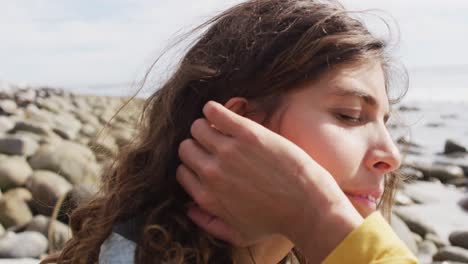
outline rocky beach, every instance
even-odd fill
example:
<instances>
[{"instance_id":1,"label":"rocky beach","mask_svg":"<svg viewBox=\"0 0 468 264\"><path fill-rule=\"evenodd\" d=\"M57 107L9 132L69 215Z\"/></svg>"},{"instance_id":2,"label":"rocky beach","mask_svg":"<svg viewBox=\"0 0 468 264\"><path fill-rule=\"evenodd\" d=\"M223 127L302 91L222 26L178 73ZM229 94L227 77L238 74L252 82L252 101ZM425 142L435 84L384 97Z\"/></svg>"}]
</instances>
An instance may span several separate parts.
<instances>
[{"instance_id":1,"label":"rocky beach","mask_svg":"<svg viewBox=\"0 0 468 264\"><path fill-rule=\"evenodd\" d=\"M61 248L71 234L67 222L67 215L77 203L84 202L96 192L102 174L122 146L129 143L134 135L143 99L133 99L117 116L113 116L126 101L129 97L85 95L57 89L43 88L7 87L0 90L0 263L38 263L40 258ZM468 263L468 114L468 102L451 103L445 102L414 102L397 105L395 111L401 119L390 124L390 130L405 156L401 171L408 179L399 187L391 225L398 235L424 264L434 263L445 264Z\"/></svg>"}]
</instances>

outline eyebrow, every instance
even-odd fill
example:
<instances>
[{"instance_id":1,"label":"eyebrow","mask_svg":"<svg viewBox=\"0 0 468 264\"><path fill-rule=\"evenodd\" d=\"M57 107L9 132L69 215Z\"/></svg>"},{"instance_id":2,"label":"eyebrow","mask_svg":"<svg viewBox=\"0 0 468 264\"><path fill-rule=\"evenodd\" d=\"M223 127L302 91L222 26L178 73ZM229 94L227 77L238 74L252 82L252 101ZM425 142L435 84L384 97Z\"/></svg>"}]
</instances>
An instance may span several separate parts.
<instances>
[{"instance_id":1,"label":"eyebrow","mask_svg":"<svg viewBox=\"0 0 468 264\"><path fill-rule=\"evenodd\" d=\"M373 96L366 92L360 89L354 88L343 88L339 87L338 89L331 92L330 91L330 95L334 96L345 97L358 97L364 101L367 104L376 108L379 104L375 98ZM390 116L390 112L387 112L384 116L384 122L386 123Z\"/></svg>"}]
</instances>

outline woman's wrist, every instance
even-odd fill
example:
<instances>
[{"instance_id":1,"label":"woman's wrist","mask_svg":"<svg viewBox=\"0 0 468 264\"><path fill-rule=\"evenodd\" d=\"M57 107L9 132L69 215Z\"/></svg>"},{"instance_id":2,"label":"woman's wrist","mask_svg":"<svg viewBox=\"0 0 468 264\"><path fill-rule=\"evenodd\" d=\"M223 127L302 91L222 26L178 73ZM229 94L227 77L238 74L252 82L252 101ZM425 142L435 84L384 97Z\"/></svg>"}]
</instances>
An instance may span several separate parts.
<instances>
[{"instance_id":1,"label":"woman's wrist","mask_svg":"<svg viewBox=\"0 0 468 264\"><path fill-rule=\"evenodd\" d=\"M324 259L356 228L363 223L364 219L358 212L351 203L328 172L315 169L312 168L303 172L309 175L320 175L320 177L330 177L331 181L323 181L324 186L317 187L317 180L304 182L306 198L304 202L302 214L299 214L299 224L290 227L289 238L303 253L312 263L319 263ZM329 175L321 175L325 173Z\"/></svg>"}]
</instances>

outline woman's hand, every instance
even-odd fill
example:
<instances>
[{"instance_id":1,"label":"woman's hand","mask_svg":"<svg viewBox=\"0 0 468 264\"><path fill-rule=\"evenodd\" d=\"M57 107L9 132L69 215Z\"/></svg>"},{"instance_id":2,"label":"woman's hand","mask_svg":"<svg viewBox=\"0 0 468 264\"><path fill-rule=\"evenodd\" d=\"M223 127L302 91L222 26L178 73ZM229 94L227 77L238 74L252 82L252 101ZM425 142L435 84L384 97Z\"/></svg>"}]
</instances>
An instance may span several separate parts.
<instances>
[{"instance_id":1,"label":"woman's hand","mask_svg":"<svg viewBox=\"0 0 468 264\"><path fill-rule=\"evenodd\" d=\"M206 119L197 119L190 128L194 139L188 139L182 142L179 149L179 155L182 163L177 170L177 180L192 197L201 209L191 208L188 214L207 231L225 240L238 244L249 244L273 234L280 233L295 242L302 240L305 226L311 232L320 234L319 229L333 217L342 209L352 206L331 175L295 144L251 120L237 115L216 102L208 102L203 109Z\"/></svg>"}]
</instances>

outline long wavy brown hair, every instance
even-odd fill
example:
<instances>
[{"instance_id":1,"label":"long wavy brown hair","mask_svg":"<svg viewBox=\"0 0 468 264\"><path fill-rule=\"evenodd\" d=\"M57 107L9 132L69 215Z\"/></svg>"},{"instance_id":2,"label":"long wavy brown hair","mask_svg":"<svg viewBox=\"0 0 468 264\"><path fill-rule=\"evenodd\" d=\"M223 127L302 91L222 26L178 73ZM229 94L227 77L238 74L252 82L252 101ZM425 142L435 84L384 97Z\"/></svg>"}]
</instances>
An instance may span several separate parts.
<instances>
[{"instance_id":1,"label":"long wavy brown hair","mask_svg":"<svg viewBox=\"0 0 468 264\"><path fill-rule=\"evenodd\" d=\"M387 52L388 47L385 41L371 34L364 24L339 4L333 1L295 0L251 0L237 5L218 15L196 28L191 33L202 32L183 57L171 77L146 100L138 127L138 133L132 143L122 148L112 167L102 178L101 191L90 202L81 205L71 214L70 223L73 235L61 252L47 258L41 263L97 263L101 245L111 233L114 224L139 216L145 220L138 233L139 241L135 254L135 263L235 263L232 246L215 239L192 223L186 215L186 206L192 200L178 184L175 177L175 171L180 162L177 152L180 142L190 136L190 126L195 119L202 117L202 108L209 99L224 103L232 97L243 97L256 102L269 117L274 112L284 95L298 83L318 77L324 72L341 65L361 65L370 61L381 61L389 91L393 70ZM393 173L385 176L385 192L379 207L387 218L392 205L394 192L400 178L397 174ZM391 104L398 102L399 98L389 98ZM306 263L299 253L299 263ZM406 90L404 84L401 89Z\"/></svg>"}]
</instances>

